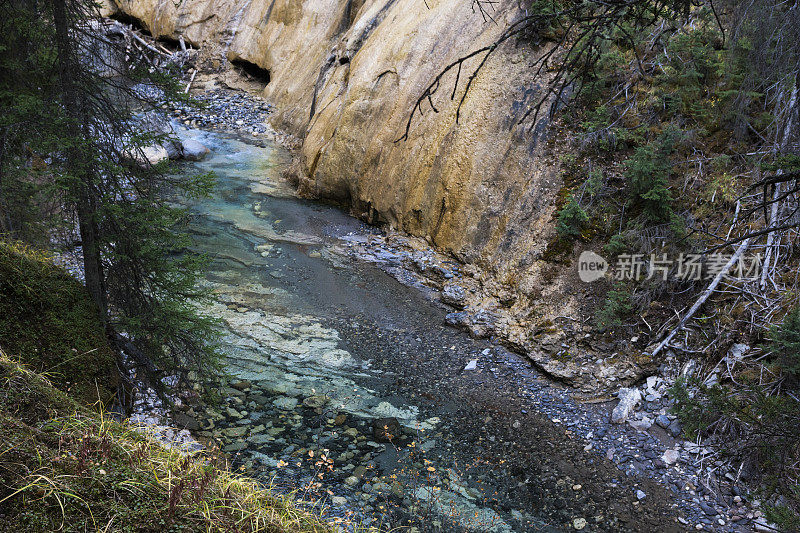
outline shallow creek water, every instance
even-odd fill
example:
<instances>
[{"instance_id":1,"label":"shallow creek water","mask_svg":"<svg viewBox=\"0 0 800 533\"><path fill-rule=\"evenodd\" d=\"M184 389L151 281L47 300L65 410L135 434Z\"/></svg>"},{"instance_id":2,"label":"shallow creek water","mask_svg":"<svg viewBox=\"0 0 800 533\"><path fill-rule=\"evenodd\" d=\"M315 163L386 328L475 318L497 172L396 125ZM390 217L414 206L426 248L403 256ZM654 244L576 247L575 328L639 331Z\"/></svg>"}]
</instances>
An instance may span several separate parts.
<instances>
[{"instance_id":1,"label":"shallow creek water","mask_svg":"<svg viewBox=\"0 0 800 533\"><path fill-rule=\"evenodd\" d=\"M355 259L348 246L376 231L332 207L299 199L280 176L290 156L270 142L259 146L228 135L191 130L180 133L206 144L212 151L203 162L187 164L185 172L214 171L218 179L212 198L193 203L192 232L198 249L212 258L204 279L216 297L209 311L223 323L222 348L233 380L220 388L224 403L197 414L199 434L216 443L249 471L280 488L295 488L303 499L325 506L331 519L384 526L413 525L422 530L481 531L491 532L626 529L602 510L606 504L579 495L568 475L528 465L526 454L538 453L537 444L524 439L549 438L546 433L526 438L528 425L510 435L492 428L506 408L484 380L463 381L465 362L498 349L444 325L445 310L421 291L403 284L372 263ZM567 494L553 503L548 486ZM512 459L519 448L524 459Z\"/></svg>"}]
</instances>

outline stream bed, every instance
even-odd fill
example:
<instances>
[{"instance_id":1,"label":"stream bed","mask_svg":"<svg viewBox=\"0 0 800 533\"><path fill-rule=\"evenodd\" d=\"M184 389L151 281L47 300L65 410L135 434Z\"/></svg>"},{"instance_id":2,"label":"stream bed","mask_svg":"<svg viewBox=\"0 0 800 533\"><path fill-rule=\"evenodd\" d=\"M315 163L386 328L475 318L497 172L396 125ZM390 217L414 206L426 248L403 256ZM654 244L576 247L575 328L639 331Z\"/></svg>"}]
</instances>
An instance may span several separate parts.
<instances>
[{"instance_id":1,"label":"stream bed","mask_svg":"<svg viewBox=\"0 0 800 533\"><path fill-rule=\"evenodd\" d=\"M666 491L655 485L635 485L610 462L586 452L579 436L529 405L530 394L549 387L525 361L488 340L476 340L444 323L448 310L412 284L403 284L387 272L392 256L367 262L353 253L354 246L378 232L336 208L298 198L281 176L291 156L271 141L252 142L232 135L183 129L179 135L199 141L212 151L203 161L185 164L185 173L214 171L217 180L213 197L192 203L191 231L198 249L212 258L204 278L215 297L208 311L222 322L221 348L232 380L220 386L221 405L192 411L194 433L217 445L248 472L281 490L296 490L299 498L312 502L332 520L345 524L416 527L418 531L674 531L674 510ZM442 275L460 276L459 265L453 261ZM643 501L634 494L642 487L649 496Z\"/></svg>"}]
</instances>

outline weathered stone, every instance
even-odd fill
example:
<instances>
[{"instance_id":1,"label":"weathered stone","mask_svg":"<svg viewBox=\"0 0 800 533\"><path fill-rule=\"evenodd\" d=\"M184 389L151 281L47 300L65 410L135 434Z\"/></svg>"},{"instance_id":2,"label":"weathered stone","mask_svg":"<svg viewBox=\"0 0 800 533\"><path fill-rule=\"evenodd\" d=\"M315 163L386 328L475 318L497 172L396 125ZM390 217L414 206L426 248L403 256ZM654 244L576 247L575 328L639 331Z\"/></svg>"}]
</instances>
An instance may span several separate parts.
<instances>
[{"instance_id":1,"label":"weathered stone","mask_svg":"<svg viewBox=\"0 0 800 533\"><path fill-rule=\"evenodd\" d=\"M200 429L200 426L198 422L195 418L184 413L175 413L173 416L173 421L178 427L187 429L190 431L196 431Z\"/></svg>"},{"instance_id":2,"label":"weathered stone","mask_svg":"<svg viewBox=\"0 0 800 533\"><path fill-rule=\"evenodd\" d=\"M611 419L612 423L620 424L626 422L638 403L641 401L641 392L636 388L622 388L618 393L619 402L612 412Z\"/></svg>"},{"instance_id":3,"label":"weathered stone","mask_svg":"<svg viewBox=\"0 0 800 533\"><path fill-rule=\"evenodd\" d=\"M243 392L250 389L252 387L252 383L248 380L237 380L231 383L232 388Z\"/></svg>"},{"instance_id":4,"label":"weathered stone","mask_svg":"<svg viewBox=\"0 0 800 533\"><path fill-rule=\"evenodd\" d=\"M323 395L314 395L306 397L303 401L303 405L310 408L314 408L314 409L323 407L328 401L327 397Z\"/></svg>"},{"instance_id":5,"label":"weathered stone","mask_svg":"<svg viewBox=\"0 0 800 533\"><path fill-rule=\"evenodd\" d=\"M459 285L446 285L443 290L440 297L441 301L449 305L451 305L460 309L466 305L467 297L465 289Z\"/></svg>"},{"instance_id":6,"label":"weathered stone","mask_svg":"<svg viewBox=\"0 0 800 533\"><path fill-rule=\"evenodd\" d=\"M223 447L222 450L224 452L237 452L243 450L247 447L247 443L243 441L237 441Z\"/></svg>"},{"instance_id":7,"label":"weathered stone","mask_svg":"<svg viewBox=\"0 0 800 533\"><path fill-rule=\"evenodd\" d=\"M666 429L670 427L671 421L666 415L662 414L657 416L655 420L655 424L662 428Z\"/></svg>"},{"instance_id":8,"label":"weathered stone","mask_svg":"<svg viewBox=\"0 0 800 533\"><path fill-rule=\"evenodd\" d=\"M661 458L665 464L670 465L675 464L679 460L680 456L679 451L672 449L667 449L664 453Z\"/></svg>"},{"instance_id":9,"label":"weathered stone","mask_svg":"<svg viewBox=\"0 0 800 533\"><path fill-rule=\"evenodd\" d=\"M643 417L643 418L635 420L629 420L629 424L635 429L639 431L645 431L649 430L652 425L652 419L647 417Z\"/></svg>"},{"instance_id":10,"label":"weathered stone","mask_svg":"<svg viewBox=\"0 0 800 533\"><path fill-rule=\"evenodd\" d=\"M237 426L235 427L223 429L220 433L225 436L232 438L242 437L246 434L248 430L248 426Z\"/></svg>"},{"instance_id":11,"label":"weathered stone","mask_svg":"<svg viewBox=\"0 0 800 533\"><path fill-rule=\"evenodd\" d=\"M276 408L287 411L290 411L296 408L299 401L295 398L285 396L281 396L273 400L273 404Z\"/></svg>"},{"instance_id":12,"label":"weathered stone","mask_svg":"<svg viewBox=\"0 0 800 533\"><path fill-rule=\"evenodd\" d=\"M151 165L155 165L161 162L169 159L169 153L163 146L157 145L149 146L142 149L142 154L139 156L141 165L146 166Z\"/></svg>"}]
</instances>

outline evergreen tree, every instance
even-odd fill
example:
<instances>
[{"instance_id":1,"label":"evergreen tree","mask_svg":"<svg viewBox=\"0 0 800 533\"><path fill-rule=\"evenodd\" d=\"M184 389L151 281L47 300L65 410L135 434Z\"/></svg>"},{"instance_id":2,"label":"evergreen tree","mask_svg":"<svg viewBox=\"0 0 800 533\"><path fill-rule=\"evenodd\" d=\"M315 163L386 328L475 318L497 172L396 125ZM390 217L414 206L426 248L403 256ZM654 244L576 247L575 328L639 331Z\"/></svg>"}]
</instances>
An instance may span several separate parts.
<instances>
[{"instance_id":1,"label":"evergreen tree","mask_svg":"<svg viewBox=\"0 0 800 533\"><path fill-rule=\"evenodd\" d=\"M143 148L167 141L163 132L137 131L133 114L156 110L180 95L170 78L151 68L143 57L121 63L123 41L114 39L104 32L95 5L89 0L0 1L0 230L11 237L42 243L58 232L70 234L75 227L82 253L85 284L114 345L126 356L120 360L159 390L165 374L187 376L191 370L206 376L218 367L211 347L212 323L197 312L197 302L205 295L197 289L197 275L202 258L186 252L190 241L180 227L188 214L166 202L169 196L206 194L211 181L207 175L192 179L172 177L163 164L148 164Z\"/></svg>"}]
</instances>

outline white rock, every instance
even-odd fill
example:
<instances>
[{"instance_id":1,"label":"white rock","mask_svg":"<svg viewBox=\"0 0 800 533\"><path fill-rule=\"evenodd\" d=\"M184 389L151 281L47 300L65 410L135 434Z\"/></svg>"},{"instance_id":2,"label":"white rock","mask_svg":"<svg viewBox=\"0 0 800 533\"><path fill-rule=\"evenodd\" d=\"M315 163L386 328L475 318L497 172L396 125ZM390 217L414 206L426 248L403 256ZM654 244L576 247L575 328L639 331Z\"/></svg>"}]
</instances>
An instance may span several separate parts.
<instances>
[{"instance_id":1,"label":"white rock","mask_svg":"<svg viewBox=\"0 0 800 533\"><path fill-rule=\"evenodd\" d=\"M768 522L765 518L762 517L755 520L753 526L755 531L760 532L769 532L776 533L780 529L775 525Z\"/></svg>"},{"instance_id":2,"label":"white rock","mask_svg":"<svg viewBox=\"0 0 800 533\"><path fill-rule=\"evenodd\" d=\"M575 518L573 521L573 526L575 530L581 530L585 528L587 524L587 523L586 519L582 518Z\"/></svg>"},{"instance_id":3,"label":"white rock","mask_svg":"<svg viewBox=\"0 0 800 533\"><path fill-rule=\"evenodd\" d=\"M679 451L672 449L667 449L661 457L665 464L671 465L676 463L680 457Z\"/></svg>"},{"instance_id":4,"label":"white rock","mask_svg":"<svg viewBox=\"0 0 800 533\"><path fill-rule=\"evenodd\" d=\"M209 149L201 143L193 139L187 139L182 142L182 150L184 158L191 161L200 161L209 153Z\"/></svg>"},{"instance_id":5,"label":"white rock","mask_svg":"<svg viewBox=\"0 0 800 533\"><path fill-rule=\"evenodd\" d=\"M629 416L634 410L636 406L641 400L641 392L636 388L622 388L618 393L619 402L612 412L611 419L611 423L621 424L628 420Z\"/></svg>"},{"instance_id":6,"label":"white rock","mask_svg":"<svg viewBox=\"0 0 800 533\"><path fill-rule=\"evenodd\" d=\"M477 360L472 360L468 362L464 369L465 371L470 370L475 370L477 366Z\"/></svg>"},{"instance_id":7,"label":"white rock","mask_svg":"<svg viewBox=\"0 0 800 533\"><path fill-rule=\"evenodd\" d=\"M629 423L633 428L639 431L647 431L652 425L654 421L650 418L645 416L641 419L637 420L630 420Z\"/></svg>"},{"instance_id":8,"label":"white rock","mask_svg":"<svg viewBox=\"0 0 800 533\"><path fill-rule=\"evenodd\" d=\"M727 356L729 360L737 361L742 359L745 354L750 350L750 346L746 344L738 343L731 347Z\"/></svg>"},{"instance_id":9,"label":"white rock","mask_svg":"<svg viewBox=\"0 0 800 533\"><path fill-rule=\"evenodd\" d=\"M151 165L155 165L170 158L166 149L162 146L158 145L143 147L141 157L143 156L144 160L139 162L144 166Z\"/></svg>"},{"instance_id":10,"label":"white rock","mask_svg":"<svg viewBox=\"0 0 800 533\"><path fill-rule=\"evenodd\" d=\"M641 501L642 500L646 498L646 493L639 489L635 492L637 499Z\"/></svg>"}]
</instances>

